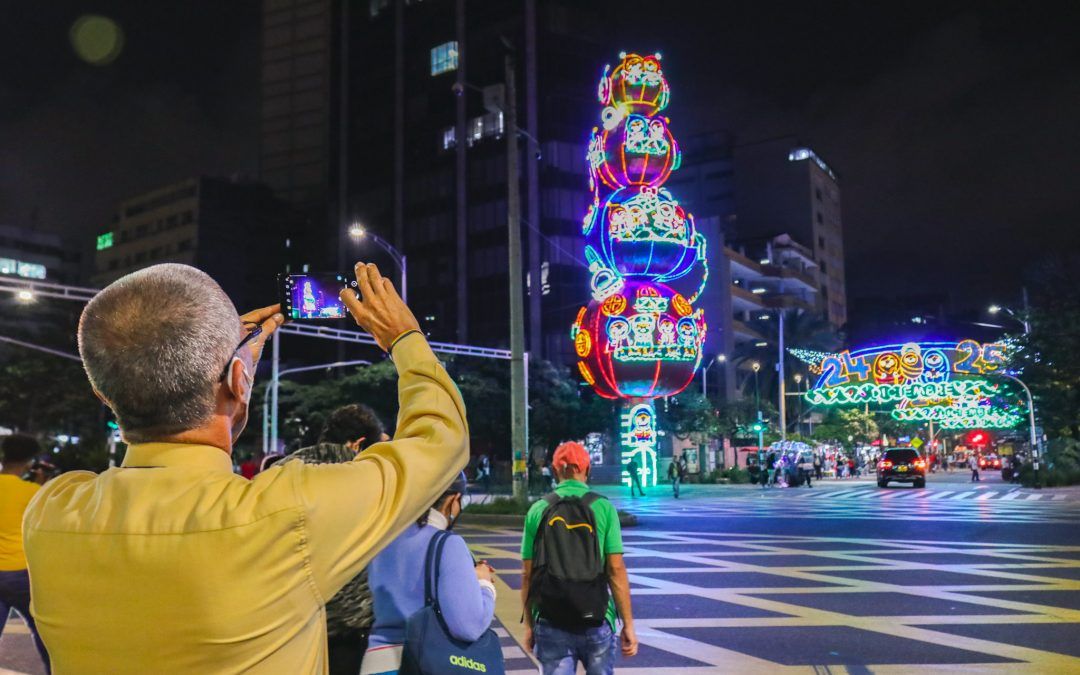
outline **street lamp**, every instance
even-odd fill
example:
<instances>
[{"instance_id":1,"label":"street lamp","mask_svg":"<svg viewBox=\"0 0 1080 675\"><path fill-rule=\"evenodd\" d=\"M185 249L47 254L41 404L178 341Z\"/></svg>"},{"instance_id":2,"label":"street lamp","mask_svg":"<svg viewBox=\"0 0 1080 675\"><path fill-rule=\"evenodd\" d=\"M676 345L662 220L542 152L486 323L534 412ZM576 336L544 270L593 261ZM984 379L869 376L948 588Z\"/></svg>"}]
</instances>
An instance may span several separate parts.
<instances>
[{"instance_id":1,"label":"street lamp","mask_svg":"<svg viewBox=\"0 0 1080 675\"><path fill-rule=\"evenodd\" d=\"M755 405L758 411L759 417L761 413L760 408L759 383L758 376L761 366L760 362L754 361L751 365L754 374L755 394Z\"/></svg>"},{"instance_id":2,"label":"street lamp","mask_svg":"<svg viewBox=\"0 0 1080 675\"><path fill-rule=\"evenodd\" d=\"M702 394L707 397L707 370L717 363L726 363L726 355L722 354L719 354L702 369Z\"/></svg>"},{"instance_id":3,"label":"street lamp","mask_svg":"<svg viewBox=\"0 0 1080 675\"><path fill-rule=\"evenodd\" d=\"M406 256L399 251L387 241L375 234L369 231L360 223L353 223L348 228L348 233L351 238L358 243L364 239L369 239L373 241L392 257L400 272L400 287L402 300L407 304L408 300L407 295L407 263Z\"/></svg>"},{"instance_id":4,"label":"street lamp","mask_svg":"<svg viewBox=\"0 0 1080 675\"><path fill-rule=\"evenodd\" d=\"M1019 315L1011 309L1007 307L995 304L993 304L988 307L988 312L993 315L996 315L1003 312L1023 326L1025 335L1030 334L1030 324L1027 318Z\"/></svg>"},{"instance_id":5,"label":"street lamp","mask_svg":"<svg viewBox=\"0 0 1080 675\"><path fill-rule=\"evenodd\" d=\"M795 373L794 379L797 386L799 409L799 413L796 428L796 433L801 435L801 425L803 417L803 400L801 382L802 384L803 377L801 373Z\"/></svg>"},{"instance_id":6,"label":"street lamp","mask_svg":"<svg viewBox=\"0 0 1080 675\"><path fill-rule=\"evenodd\" d=\"M1029 413L1029 421L1030 443L1032 455L1035 483L1036 488L1040 487L1038 480L1039 462L1039 453L1037 445L1037 437L1035 421L1035 409L1032 396L1029 387L1017 377L1003 373L998 373L997 375L1011 380L1019 384L1024 391L1027 397Z\"/></svg>"},{"instance_id":7,"label":"street lamp","mask_svg":"<svg viewBox=\"0 0 1080 675\"><path fill-rule=\"evenodd\" d=\"M29 303L34 301L35 297L32 291L28 290L19 290L16 294L16 300L21 303Z\"/></svg>"}]
</instances>

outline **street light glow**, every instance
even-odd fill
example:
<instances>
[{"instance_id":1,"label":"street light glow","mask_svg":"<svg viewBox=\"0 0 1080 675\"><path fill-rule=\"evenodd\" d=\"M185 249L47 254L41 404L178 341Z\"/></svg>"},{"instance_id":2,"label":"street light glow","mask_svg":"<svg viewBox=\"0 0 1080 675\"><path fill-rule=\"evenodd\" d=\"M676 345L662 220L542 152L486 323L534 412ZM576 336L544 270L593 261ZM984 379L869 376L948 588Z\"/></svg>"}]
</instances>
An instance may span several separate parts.
<instances>
[{"instance_id":1,"label":"street light glow","mask_svg":"<svg viewBox=\"0 0 1080 675\"><path fill-rule=\"evenodd\" d=\"M16 298L19 302L26 303L33 302L35 299L33 292L29 290L19 290L16 294Z\"/></svg>"},{"instance_id":2,"label":"street light glow","mask_svg":"<svg viewBox=\"0 0 1080 675\"><path fill-rule=\"evenodd\" d=\"M800 384L803 378L802 374L798 373L797 372L794 376L794 381L795 379L796 384Z\"/></svg>"},{"instance_id":3,"label":"street light glow","mask_svg":"<svg viewBox=\"0 0 1080 675\"><path fill-rule=\"evenodd\" d=\"M754 361L752 364L752 368L755 373L756 373L760 370L761 366L760 362Z\"/></svg>"},{"instance_id":4,"label":"street light glow","mask_svg":"<svg viewBox=\"0 0 1080 675\"><path fill-rule=\"evenodd\" d=\"M726 362L726 355L724 354L719 354L716 358L716 362L722 363Z\"/></svg>"},{"instance_id":5,"label":"street light glow","mask_svg":"<svg viewBox=\"0 0 1080 675\"><path fill-rule=\"evenodd\" d=\"M998 313L1003 309L998 305L995 304L990 306L989 307L988 309L989 313L994 314Z\"/></svg>"},{"instance_id":6,"label":"street light glow","mask_svg":"<svg viewBox=\"0 0 1080 675\"><path fill-rule=\"evenodd\" d=\"M352 237L357 238L362 238L366 233L365 229L360 223L355 223L350 226L348 230L348 234Z\"/></svg>"}]
</instances>

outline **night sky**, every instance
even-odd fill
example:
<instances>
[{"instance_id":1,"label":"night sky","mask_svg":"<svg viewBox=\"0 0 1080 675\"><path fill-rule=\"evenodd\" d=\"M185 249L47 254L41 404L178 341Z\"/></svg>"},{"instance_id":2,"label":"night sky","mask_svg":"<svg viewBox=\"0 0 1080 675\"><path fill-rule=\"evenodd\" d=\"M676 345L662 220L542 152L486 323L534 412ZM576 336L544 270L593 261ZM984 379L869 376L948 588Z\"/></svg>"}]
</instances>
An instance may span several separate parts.
<instances>
[{"instance_id":1,"label":"night sky","mask_svg":"<svg viewBox=\"0 0 1080 675\"><path fill-rule=\"evenodd\" d=\"M956 309L982 307L992 300L1016 301L1024 270L1053 252L1080 249L1080 193L1075 166L1080 155L1080 45L1075 3L1020 2L794 3L629 0L612 4L612 61L620 50L662 51L674 94L669 112L679 135L718 127L734 131L739 144L792 133L817 151L841 176L849 297L949 292ZM117 200L192 174L256 174L257 163L259 2L252 0L166 2L52 1L10 10L0 28L4 67L0 72L0 222L46 227L74 234L99 227ZM125 32L124 50L110 66L91 66L77 59L68 40L69 26L84 12L115 18Z\"/></svg>"}]
</instances>

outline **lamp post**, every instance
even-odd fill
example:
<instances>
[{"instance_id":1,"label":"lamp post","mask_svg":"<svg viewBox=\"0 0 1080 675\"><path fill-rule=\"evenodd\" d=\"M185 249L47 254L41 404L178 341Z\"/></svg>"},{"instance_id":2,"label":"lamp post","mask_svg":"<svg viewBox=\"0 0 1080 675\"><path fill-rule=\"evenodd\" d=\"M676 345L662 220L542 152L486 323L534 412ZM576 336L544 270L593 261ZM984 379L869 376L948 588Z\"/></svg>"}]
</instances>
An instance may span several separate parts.
<instances>
[{"instance_id":1,"label":"lamp post","mask_svg":"<svg viewBox=\"0 0 1080 675\"><path fill-rule=\"evenodd\" d=\"M993 315L996 315L1003 312L1021 324L1022 324L1025 335L1029 335L1031 331L1029 321L1026 317L1026 313L1022 316L1018 314L1010 308L1001 305L993 304L988 307L988 312Z\"/></svg>"},{"instance_id":2,"label":"lamp post","mask_svg":"<svg viewBox=\"0 0 1080 675\"><path fill-rule=\"evenodd\" d=\"M348 234L354 241L359 242L364 239L369 239L378 245L393 258L400 271L400 287L402 300L407 304L407 261L406 256L399 251L387 241L375 234L367 230L364 226L359 223L354 223L348 227Z\"/></svg>"},{"instance_id":3,"label":"lamp post","mask_svg":"<svg viewBox=\"0 0 1080 675\"><path fill-rule=\"evenodd\" d=\"M702 392L703 396L707 396L707 373L710 368L717 363L726 363L726 354L719 354L702 369Z\"/></svg>"},{"instance_id":4,"label":"lamp post","mask_svg":"<svg viewBox=\"0 0 1080 675\"><path fill-rule=\"evenodd\" d=\"M1029 430L1035 482L1035 488L1041 488L1038 479L1040 453L1038 448L1035 418L1035 409L1032 396L1029 387L1017 377L1003 373L998 373L999 376L1012 380L1021 386L1027 397L1029 413Z\"/></svg>"},{"instance_id":5,"label":"lamp post","mask_svg":"<svg viewBox=\"0 0 1080 675\"><path fill-rule=\"evenodd\" d=\"M795 373L794 378L797 388L799 409L796 427L796 433L801 436L801 425L803 417L803 403L802 388L801 384L803 379L802 373Z\"/></svg>"}]
</instances>

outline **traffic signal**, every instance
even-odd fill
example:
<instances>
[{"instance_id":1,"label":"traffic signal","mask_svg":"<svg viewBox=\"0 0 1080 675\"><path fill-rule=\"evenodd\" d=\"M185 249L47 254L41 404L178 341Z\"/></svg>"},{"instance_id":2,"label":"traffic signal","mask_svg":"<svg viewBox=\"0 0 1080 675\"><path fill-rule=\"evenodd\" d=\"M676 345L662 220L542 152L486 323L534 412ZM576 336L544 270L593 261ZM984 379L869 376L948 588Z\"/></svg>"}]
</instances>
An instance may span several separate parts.
<instances>
[{"instance_id":1,"label":"traffic signal","mask_svg":"<svg viewBox=\"0 0 1080 675\"><path fill-rule=\"evenodd\" d=\"M762 421L757 421L750 426L750 430L754 433L759 433L763 432L767 429L767 425Z\"/></svg>"},{"instance_id":2,"label":"traffic signal","mask_svg":"<svg viewBox=\"0 0 1080 675\"><path fill-rule=\"evenodd\" d=\"M988 437L985 431L976 430L976 431L967 432L966 445L978 446L987 444Z\"/></svg>"}]
</instances>

